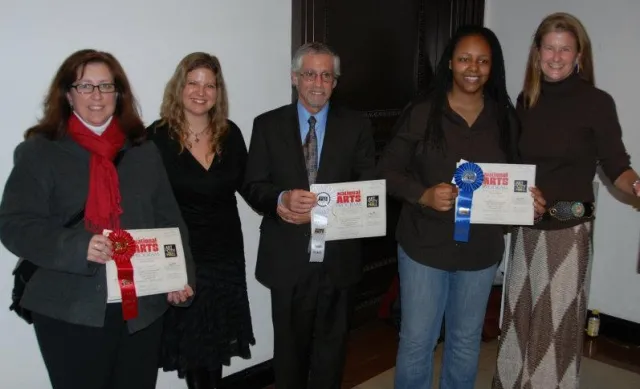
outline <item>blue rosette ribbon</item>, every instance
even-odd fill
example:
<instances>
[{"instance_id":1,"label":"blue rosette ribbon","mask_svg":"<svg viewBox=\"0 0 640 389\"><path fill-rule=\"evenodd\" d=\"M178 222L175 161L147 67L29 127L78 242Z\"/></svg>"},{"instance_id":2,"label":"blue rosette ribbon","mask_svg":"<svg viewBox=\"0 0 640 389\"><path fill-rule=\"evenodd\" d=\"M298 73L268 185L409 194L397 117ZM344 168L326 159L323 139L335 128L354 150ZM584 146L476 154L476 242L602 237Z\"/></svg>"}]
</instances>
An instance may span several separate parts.
<instances>
[{"instance_id":1,"label":"blue rosette ribbon","mask_svg":"<svg viewBox=\"0 0 640 389\"><path fill-rule=\"evenodd\" d=\"M482 170L479 165L471 162L465 162L456 169L454 176L454 181L459 190L455 212L455 217L454 240L461 242L468 242L469 236L472 204L474 191L481 187L484 179L484 175Z\"/></svg>"}]
</instances>

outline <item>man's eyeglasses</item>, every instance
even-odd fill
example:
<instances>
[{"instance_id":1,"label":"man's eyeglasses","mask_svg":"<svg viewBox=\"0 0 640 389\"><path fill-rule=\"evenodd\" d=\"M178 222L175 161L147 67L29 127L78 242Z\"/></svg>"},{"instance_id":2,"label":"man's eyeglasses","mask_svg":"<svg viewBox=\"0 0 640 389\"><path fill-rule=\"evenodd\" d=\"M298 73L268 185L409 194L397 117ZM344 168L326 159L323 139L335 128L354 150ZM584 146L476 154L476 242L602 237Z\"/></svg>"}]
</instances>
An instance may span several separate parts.
<instances>
[{"instance_id":1,"label":"man's eyeglasses","mask_svg":"<svg viewBox=\"0 0 640 389\"><path fill-rule=\"evenodd\" d=\"M335 80L335 76L333 73L327 72L318 73L314 71L304 71L306 72L301 72L300 74L304 81L309 82L315 81L318 76L320 76L321 80L326 83L329 83Z\"/></svg>"},{"instance_id":2,"label":"man's eyeglasses","mask_svg":"<svg viewBox=\"0 0 640 389\"><path fill-rule=\"evenodd\" d=\"M96 85L85 83L83 84L79 84L71 85L71 88L75 88L78 93L83 94L89 94L93 93L94 89L97 88L102 93L112 93L116 92L116 87L115 83L104 83Z\"/></svg>"}]
</instances>

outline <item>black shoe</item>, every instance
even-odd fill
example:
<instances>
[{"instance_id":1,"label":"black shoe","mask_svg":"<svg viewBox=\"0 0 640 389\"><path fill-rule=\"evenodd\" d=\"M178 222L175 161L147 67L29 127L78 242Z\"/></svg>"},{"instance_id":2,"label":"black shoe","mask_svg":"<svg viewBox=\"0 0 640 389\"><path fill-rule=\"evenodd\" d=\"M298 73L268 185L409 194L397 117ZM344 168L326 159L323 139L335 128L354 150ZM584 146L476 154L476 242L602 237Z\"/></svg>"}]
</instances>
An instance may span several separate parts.
<instances>
[{"instance_id":1,"label":"black shoe","mask_svg":"<svg viewBox=\"0 0 640 389\"><path fill-rule=\"evenodd\" d=\"M222 371L221 368L214 370L200 369L187 371L185 377L186 382L189 389L215 389L218 385L221 379L221 375Z\"/></svg>"}]
</instances>

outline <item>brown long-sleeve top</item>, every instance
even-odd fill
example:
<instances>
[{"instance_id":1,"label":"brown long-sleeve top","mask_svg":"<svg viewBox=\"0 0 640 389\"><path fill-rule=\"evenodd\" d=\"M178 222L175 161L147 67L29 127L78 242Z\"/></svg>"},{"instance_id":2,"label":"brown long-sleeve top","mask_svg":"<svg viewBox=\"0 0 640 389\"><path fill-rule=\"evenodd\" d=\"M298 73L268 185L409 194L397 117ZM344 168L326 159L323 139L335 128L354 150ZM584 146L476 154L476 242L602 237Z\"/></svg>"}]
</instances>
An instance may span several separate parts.
<instances>
[{"instance_id":1,"label":"brown long-sleeve top","mask_svg":"<svg viewBox=\"0 0 640 389\"><path fill-rule=\"evenodd\" d=\"M430 101L415 103L406 110L399 122L396 135L386 148L378 166L379 173L387 182L387 192L404 202L396 229L396 238L399 244L412 259L428 266L448 271L484 269L500 261L504 250L503 227L493 225L470 225L469 242L463 243L454 241L454 210L441 212L428 207L422 207L418 202L425 190L440 183L450 183L454 174L457 162L462 159L480 163L505 163L507 158L500 146L499 128L497 124L494 103L486 99L484 109L471 127L446 104L442 121L446 146L445 153L424 145L423 140L427 124Z\"/></svg>"},{"instance_id":2,"label":"brown long-sleeve top","mask_svg":"<svg viewBox=\"0 0 640 389\"><path fill-rule=\"evenodd\" d=\"M592 183L596 172L596 168L599 163L605 175L613 182L625 171L630 168L630 158L622 141L622 134L613 98L607 93L587 83L576 73L561 82L542 82L541 95L536 105L530 109L524 109L522 96L518 97L517 110L522 126L522 134L520 140L520 151L523 163L536 165L536 186L541 190L548 206L557 201L571 201L594 202L594 196ZM585 219L562 222L551 218L532 227L542 229L557 229L570 227L582 223Z\"/></svg>"}]
</instances>

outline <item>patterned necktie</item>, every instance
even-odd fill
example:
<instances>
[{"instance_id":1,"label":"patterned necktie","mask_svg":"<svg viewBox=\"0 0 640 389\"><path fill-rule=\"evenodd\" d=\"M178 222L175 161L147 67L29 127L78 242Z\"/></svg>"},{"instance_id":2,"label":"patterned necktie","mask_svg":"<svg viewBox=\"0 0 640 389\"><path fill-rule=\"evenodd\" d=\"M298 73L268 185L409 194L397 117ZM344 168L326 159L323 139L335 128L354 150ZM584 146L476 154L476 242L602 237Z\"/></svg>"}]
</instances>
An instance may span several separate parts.
<instances>
[{"instance_id":1,"label":"patterned necktie","mask_svg":"<svg viewBox=\"0 0 640 389\"><path fill-rule=\"evenodd\" d=\"M315 125L317 121L315 117L311 116L308 121L309 125L309 130L304 142L303 149L309 184L311 185L315 183L318 167L318 158L317 139Z\"/></svg>"}]
</instances>

